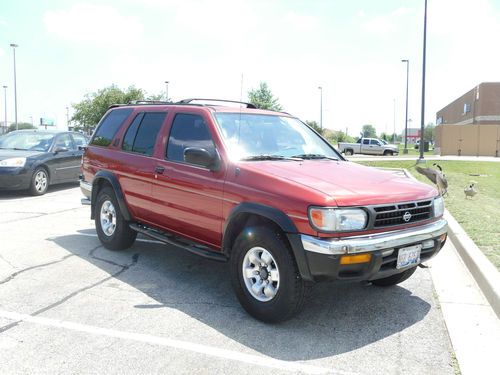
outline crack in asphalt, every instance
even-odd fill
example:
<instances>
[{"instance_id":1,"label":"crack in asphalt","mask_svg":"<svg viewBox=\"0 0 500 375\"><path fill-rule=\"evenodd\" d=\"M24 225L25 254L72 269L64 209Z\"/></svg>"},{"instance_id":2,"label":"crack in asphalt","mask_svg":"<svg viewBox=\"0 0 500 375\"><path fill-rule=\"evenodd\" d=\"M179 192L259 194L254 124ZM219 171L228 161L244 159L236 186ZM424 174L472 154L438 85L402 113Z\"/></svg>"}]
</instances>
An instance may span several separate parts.
<instances>
[{"instance_id":1,"label":"crack in asphalt","mask_svg":"<svg viewBox=\"0 0 500 375\"><path fill-rule=\"evenodd\" d=\"M15 272L10 275L6 278L0 281L0 285L4 284L10 281L20 274L25 272L44 267L53 265L62 262L71 257L75 256L75 254L69 254L57 260L33 266L31 266Z\"/></svg>"},{"instance_id":2,"label":"crack in asphalt","mask_svg":"<svg viewBox=\"0 0 500 375\"><path fill-rule=\"evenodd\" d=\"M16 269L17 267L15 266L6 259L0 254L0 259L13 268Z\"/></svg>"},{"instance_id":3,"label":"crack in asphalt","mask_svg":"<svg viewBox=\"0 0 500 375\"><path fill-rule=\"evenodd\" d=\"M93 253L103 245L98 245L89 252L88 256L92 258L121 268L121 269L107 277L99 281L81 288L71 293L55 302L36 311L30 314L32 316L37 316L62 304L74 297L84 292L102 284L111 279L115 278L129 269L137 263L139 258L139 253L133 254L131 263L124 265L116 263L112 261L95 256ZM53 264L58 263L76 254L70 254L57 261L41 265L30 267L16 273L17 274L36 268ZM19 320L8 324L0 328L0 334L9 330L19 325L23 320ZM4 282L10 281L13 277L8 280Z\"/></svg>"}]
</instances>

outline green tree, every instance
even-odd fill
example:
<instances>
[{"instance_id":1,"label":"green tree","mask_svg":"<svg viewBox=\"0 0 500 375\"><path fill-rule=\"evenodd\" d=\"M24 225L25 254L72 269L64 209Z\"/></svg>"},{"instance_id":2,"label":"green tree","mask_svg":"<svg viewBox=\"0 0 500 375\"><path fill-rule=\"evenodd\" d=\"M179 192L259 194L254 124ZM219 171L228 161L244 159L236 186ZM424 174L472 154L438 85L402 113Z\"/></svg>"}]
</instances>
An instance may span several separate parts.
<instances>
[{"instance_id":1,"label":"green tree","mask_svg":"<svg viewBox=\"0 0 500 375\"><path fill-rule=\"evenodd\" d=\"M249 91L248 95L250 103L254 104L257 108L278 111L282 110L282 106L279 104L278 99L274 97L266 82L261 82L259 88Z\"/></svg>"},{"instance_id":2,"label":"green tree","mask_svg":"<svg viewBox=\"0 0 500 375\"><path fill-rule=\"evenodd\" d=\"M36 127L31 124L32 123L22 122L18 122L17 127L19 130L28 129L33 129ZM8 128L7 132L15 131L16 129L16 124L14 123L12 123Z\"/></svg>"},{"instance_id":3,"label":"green tree","mask_svg":"<svg viewBox=\"0 0 500 375\"><path fill-rule=\"evenodd\" d=\"M324 135L325 129L320 127L316 121L312 121L306 120L306 124L312 128L317 132L320 134Z\"/></svg>"},{"instance_id":4,"label":"green tree","mask_svg":"<svg viewBox=\"0 0 500 375\"><path fill-rule=\"evenodd\" d=\"M368 138L376 138L377 134L376 135L376 130L374 126L369 124L365 124L367 125L363 125L362 129L363 137Z\"/></svg>"},{"instance_id":5,"label":"green tree","mask_svg":"<svg viewBox=\"0 0 500 375\"><path fill-rule=\"evenodd\" d=\"M122 90L115 85L110 86L84 96L86 97L80 102L72 105L74 110L74 114L70 120L75 123L75 129L82 129L87 132L96 125L112 104L126 104L135 100L144 100L145 96L145 92L141 89L131 86L125 90Z\"/></svg>"},{"instance_id":6,"label":"green tree","mask_svg":"<svg viewBox=\"0 0 500 375\"><path fill-rule=\"evenodd\" d=\"M429 123L425 126L424 131L424 141L431 141L431 142L435 140L435 126L433 123Z\"/></svg>"}]
</instances>

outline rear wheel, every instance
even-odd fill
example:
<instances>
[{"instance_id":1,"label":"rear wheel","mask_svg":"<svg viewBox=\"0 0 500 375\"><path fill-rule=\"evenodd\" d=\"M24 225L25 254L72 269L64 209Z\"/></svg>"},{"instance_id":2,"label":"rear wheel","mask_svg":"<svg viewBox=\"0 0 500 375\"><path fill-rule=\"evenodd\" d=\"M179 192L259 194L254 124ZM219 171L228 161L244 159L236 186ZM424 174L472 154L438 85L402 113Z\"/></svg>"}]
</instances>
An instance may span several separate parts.
<instances>
[{"instance_id":1,"label":"rear wheel","mask_svg":"<svg viewBox=\"0 0 500 375\"><path fill-rule=\"evenodd\" d=\"M277 322L289 319L299 312L303 305L305 299L307 287L301 277L289 246L280 234L266 227L248 228L242 231L235 241L231 256L231 279L233 287L240 303L247 312L254 317L265 322Z\"/></svg>"},{"instance_id":2,"label":"rear wheel","mask_svg":"<svg viewBox=\"0 0 500 375\"><path fill-rule=\"evenodd\" d=\"M113 190L109 187L105 187L99 191L95 208L95 224L98 237L102 244L107 248L111 250L121 250L129 248L134 243L137 233L129 227L128 223L123 216Z\"/></svg>"},{"instance_id":3,"label":"rear wheel","mask_svg":"<svg viewBox=\"0 0 500 375\"><path fill-rule=\"evenodd\" d=\"M384 287L391 286L398 284L406 280L413 275L413 274L416 270L417 267L414 267L407 270L397 274L388 277L370 281L373 285L380 286Z\"/></svg>"},{"instance_id":4,"label":"rear wheel","mask_svg":"<svg viewBox=\"0 0 500 375\"><path fill-rule=\"evenodd\" d=\"M47 192L49 183L49 178L47 170L43 167L39 167L34 172L31 180L30 189L30 194L37 196L45 194Z\"/></svg>"},{"instance_id":5,"label":"rear wheel","mask_svg":"<svg viewBox=\"0 0 500 375\"><path fill-rule=\"evenodd\" d=\"M345 155L347 155L348 156L353 155L353 151L349 149L347 150L345 150Z\"/></svg>"}]
</instances>

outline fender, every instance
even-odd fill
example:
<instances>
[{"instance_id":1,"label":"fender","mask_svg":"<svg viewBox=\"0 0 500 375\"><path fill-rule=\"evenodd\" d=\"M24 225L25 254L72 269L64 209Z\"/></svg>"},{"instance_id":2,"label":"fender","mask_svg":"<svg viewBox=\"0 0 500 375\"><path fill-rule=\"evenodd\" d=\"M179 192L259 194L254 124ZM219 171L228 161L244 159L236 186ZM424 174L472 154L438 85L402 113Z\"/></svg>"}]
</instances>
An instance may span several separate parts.
<instances>
[{"instance_id":1,"label":"fender","mask_svg":"<svg viewBox=\"0 0 500 375\"><path fill-rule=\"evenodd\" d=\"M97 199L98 190L98 186L101 180L105 180L111 185L114 192L120 208L122 214L126 221L130 221L131 219L130 211L129 211L120 185L117 178L113 173L109 171L105 171L101 170L96 173L93 180L92 185L91 208L91 219L94 219L95 203Z\"/></svg>"},{"instance_id":2,"label":"fender","mask_svg":"<svg viewBox=\"0 0 500 375\"><path fill-rule=\"evenodd\" d=\"M224 225L224 229L222 245L222 250L227 256L230 253L232 240L239 234L234 232L239 229L239 224L236 219L239 214L251 214L265 218L275 223L285 234L290 244L300 273L303 279L307 281L313 281L310 271L305 252L299 237L297 228L289 216L282 211L276 208L257 203L248 202L244 202L233 208Z\"/></svg>"}]
</instances>

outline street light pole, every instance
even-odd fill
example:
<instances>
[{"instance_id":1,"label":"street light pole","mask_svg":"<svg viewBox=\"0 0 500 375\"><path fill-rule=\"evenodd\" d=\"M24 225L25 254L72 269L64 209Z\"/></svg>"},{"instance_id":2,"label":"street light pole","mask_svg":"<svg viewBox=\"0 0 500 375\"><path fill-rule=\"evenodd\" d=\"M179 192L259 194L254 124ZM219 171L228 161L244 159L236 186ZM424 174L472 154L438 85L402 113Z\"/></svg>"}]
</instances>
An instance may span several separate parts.
<instances>
[{"instance_id":1,"label":"street light pole","mask_svg":"<svg viewBox=\"0 0 500 375\"><path fill-rule=\"evenodd\" d=\"M18 130L17 111L17 91L16 72L16 59L15 48L19 46L18 45L14 43L11 43L10 46L11 47L13 48L13 52L14 72L14 91L15 111L15 120L16 130Z\"/></svg>"},{"instance_id":2,"label":"street light pole","mask_svg":"<svg viewBox=\"0 0 500 375\"><path fill-rule=\"evenodd\" d=\"M426 40L427 18L427 0L425 0L424 22L423 45L423 50L422 73L422 95L421 112L421 116L420 143L419 148L420 154L418 162L424 162L424 134L425 100L425 84L426 62Z\"/></svg>"},{"instance_id":3,"label":"street light pole","mask_svg":"<svg viewBox=\"0 0 500 375\"><path fill-rule=\"evenodd\" d=\"M69 108L70 107L66 106L66 111L67 123L68 131L69 129L69 124L70 126L69 117Z\"/></svg>"},{"instance_id":4,"label":"street light pole","mask_svg":"<svg viewBox=\"0 0 500 375\"><path fill-rule=\"evenodd\" d=\"M322 123L323 107L322 92L322 88L320 85L318 88L320 91L320 126L321 132L323 129Z\"/></svg>"},{"instance_id":5,"label":"street light pole","mask_svg":"<svg viewBox=\"0 0 500 375\"><path fill-rule=\"evenodd\" d=\"M408 98L409 78L409 60L407 59L400 60L406 63L406 102L405 127L404 138L405 136L403 154L408 154L407 141L408 121Z\"/></svg>"},{"instance_id":6,"label":"street light pole","mask_svg":"<svg viewBox=\"0 0 500 375\"><path fill-rule=\"evenodd\" d=\"M4 123L5 129L6 131L8 126L7 123L7 86L5 85L3 86L4 92L4 114L5 118Z\"/></svg>"},{"instance_id":7,"label":"street light pole","mask_svg":"<svg viewBox=\"0 0 500 375\"><path fill-rule=\"evenodd\" d=\"M169 81L165 81L166 89L166 101L170 100L169 99L168 94L168 89Z\"/></svg>"}]
</instances>

